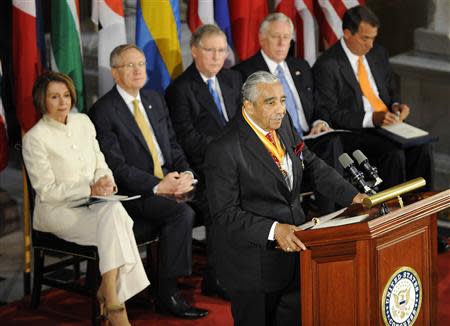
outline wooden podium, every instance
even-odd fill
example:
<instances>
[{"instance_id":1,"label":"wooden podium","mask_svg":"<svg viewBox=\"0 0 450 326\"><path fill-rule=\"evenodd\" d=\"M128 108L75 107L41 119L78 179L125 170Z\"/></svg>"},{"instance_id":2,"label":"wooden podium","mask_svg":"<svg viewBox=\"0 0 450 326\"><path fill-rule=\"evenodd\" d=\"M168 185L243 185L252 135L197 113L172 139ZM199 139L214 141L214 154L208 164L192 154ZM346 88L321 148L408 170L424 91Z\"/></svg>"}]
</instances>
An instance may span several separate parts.
<instances>
[{"instance_id":1,"label":"wooden podium","mask_svg":"<svg viewBox=\"0 0 450 326\"><path fill-rule=\"evenodd\" d=\"M387 294L393 300L392 287L387 286L396 272L403 266L416 272L421 284L421 305L416 307L415 325L437 325L437 273L436 269L437 247L437 222L436 213L450 206L450 189L395 210L386 215L365 222L321 229L299 231L295 233L309 249L300 253L300 264L302 317L302 325L385 325L385 311L386 302L382 300ZM408 298L399 302L404 305L415 298ZM398 293L394 298L398 300Z\"/></svg>"}]
</instances>

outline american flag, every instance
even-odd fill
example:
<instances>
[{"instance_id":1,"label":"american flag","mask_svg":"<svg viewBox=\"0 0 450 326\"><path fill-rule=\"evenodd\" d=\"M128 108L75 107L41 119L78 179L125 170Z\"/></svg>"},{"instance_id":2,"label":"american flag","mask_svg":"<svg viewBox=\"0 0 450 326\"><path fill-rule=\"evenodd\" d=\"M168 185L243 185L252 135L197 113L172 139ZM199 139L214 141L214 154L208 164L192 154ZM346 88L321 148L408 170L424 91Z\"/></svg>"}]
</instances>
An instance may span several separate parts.
<instances>
[{"instance_id":1,"label":"american flag","mask_svg":"<svg viewBox=\"0 0 450 326\"><path fill-rule=\"evenodd\" d=\"M295 34L297 47L296 48L296 55L305 59L312 66L316 59L318 48L326 49L334 44L343 35L342 26L342 17L347 10L355 6L364 4L366 0L275 0L275 11L284 13L291 18L296 30Z\"/></svg>"}]
</instances>

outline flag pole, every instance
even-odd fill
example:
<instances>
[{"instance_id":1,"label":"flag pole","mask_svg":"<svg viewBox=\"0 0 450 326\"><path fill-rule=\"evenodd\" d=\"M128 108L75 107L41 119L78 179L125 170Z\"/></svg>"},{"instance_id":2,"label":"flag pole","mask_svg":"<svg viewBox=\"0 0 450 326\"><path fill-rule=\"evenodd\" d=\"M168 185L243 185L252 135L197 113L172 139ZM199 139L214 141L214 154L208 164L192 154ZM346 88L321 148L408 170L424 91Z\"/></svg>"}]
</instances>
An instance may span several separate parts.
<instances>
[{"instance_id":1,"label":"flag pole","mask_svg":"<svg viewBox=\"0 0 450 326\"><path fill-rule=\"evenodd\" d=\"M24 296L30 295L31 291L31 229L30 208L29 193L28 184L27 180L24 166L22 164L23 188L23 224L24 246L24 269L23 278Z\"/></svg>"}]
</instances>

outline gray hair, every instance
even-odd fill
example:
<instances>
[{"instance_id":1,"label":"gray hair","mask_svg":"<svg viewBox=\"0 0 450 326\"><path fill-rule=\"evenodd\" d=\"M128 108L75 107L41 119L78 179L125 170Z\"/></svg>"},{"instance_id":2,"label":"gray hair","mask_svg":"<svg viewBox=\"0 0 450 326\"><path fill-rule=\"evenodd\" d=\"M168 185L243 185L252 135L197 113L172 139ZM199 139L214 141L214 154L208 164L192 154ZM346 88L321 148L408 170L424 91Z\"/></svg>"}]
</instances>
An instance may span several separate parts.
<instances>
[{"instance_id":1,"label":"gray hair","mask_svg":"<svg viewBox=\"0 0 450 326\"><path fill-rule=\"evenodd\" d=\"M217 35L221 36L226 40L227 39L225 34L217 25L211 24L206 24L201 26L194 31L191 36L190 43L190 47L195 46L197 47L204 36Z\"/></svg>"},{"instance_id":2,"label":"gray hair","mask_svg":"<svg viewBox=\"0 0 450 326\"><path fill-rule=\"evenodd\" d=\"M277 22L280 21L284 22L288 22L289 25L291 30L291 36L293 35L294 31L294 26L290 18L284 14L279 12L275 12L277 13L272 13L266 16L261 24L259 29L259 33L263 34L267 32L268 28L268 25L273 22Z\"/></svg>"},{"instance_id":3,"label":"gray hair","mask_svg":"<svg viewBox=\"0 0 450 326\"><path fill-rule=\"evenodd\" d=\"M139 47L134 44L129 43L127 44L123 44L118 46L114 48L110 55L110 68L114 68L120 65L119 61L122 54L126 51L130 49L134 49L141 53L145 58L145 55L144 53Z\"/></svg>"},{"instance_id":4,"label":"gray hair","mask_svg":"<svg viewBox=\"0 0 450 326\"><path fill-rule=\"evenodd\" d=\"M242 87L242 93L243 101L247 100L253 103L255 103L257 99L258 95L257 89L257 85L262 83L267 84L272 84L276 83L280 81L278 77L268 72L264 71L257 71L249 76L245 82Z\"/></svg>"}]
</instances>

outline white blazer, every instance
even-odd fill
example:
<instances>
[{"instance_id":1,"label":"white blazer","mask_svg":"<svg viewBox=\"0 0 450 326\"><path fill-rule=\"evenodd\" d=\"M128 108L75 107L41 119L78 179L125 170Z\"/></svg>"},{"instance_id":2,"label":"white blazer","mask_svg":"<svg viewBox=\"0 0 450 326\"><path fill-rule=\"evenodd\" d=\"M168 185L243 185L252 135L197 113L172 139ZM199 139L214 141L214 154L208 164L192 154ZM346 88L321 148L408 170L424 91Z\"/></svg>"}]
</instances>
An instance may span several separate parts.
<instances>
[{"instance_id":1,"label":"white blazer","mask_svg":"<svg viewBox=\"0 0 450 326\"><path fill-rule=\"evenodd\" d=\"M36 192L36 196L33 220L33 227L37 230L56 233L63 233L73 227L79 222L78 214L82 214L83 210L71 208L75 202L90 196L90 186L101 177L105 175L112 177L112 172L108 167L98 145L95 129L89 118L85 114L77 113L69 113L66 124L58 122L47 115L43 116L37 124L23 136L23 157L32 185Z\"/></svg>"}]
</instances>

